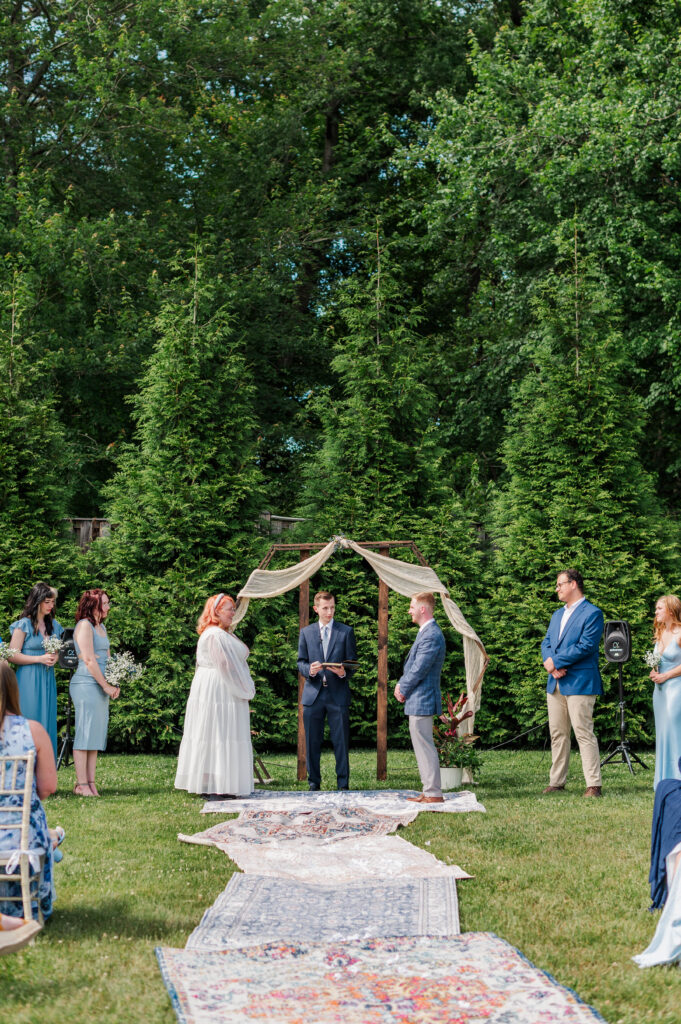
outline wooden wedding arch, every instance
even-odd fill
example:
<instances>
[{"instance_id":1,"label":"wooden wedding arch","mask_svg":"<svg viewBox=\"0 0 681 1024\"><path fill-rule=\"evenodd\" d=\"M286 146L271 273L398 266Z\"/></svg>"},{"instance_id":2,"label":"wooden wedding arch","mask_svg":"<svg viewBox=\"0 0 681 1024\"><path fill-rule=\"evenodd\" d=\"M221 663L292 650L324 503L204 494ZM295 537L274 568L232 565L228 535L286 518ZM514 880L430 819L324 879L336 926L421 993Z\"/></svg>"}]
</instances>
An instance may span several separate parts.
<instances>
[{"instance_id":1,"label":"wooden wedding arch","mask_svg":"<svg viewBox=\"0 0 681 1024\"><path fill-rule=\"evenodd\" d=\"M379 575L378 588L377 740L377 761L376 776L378 780L385 780L387 776L388 690L388 630L389 586ZM328 544L307 542L290 544L278 543L272 545L258 566L258 571L265 570L276 553L282 551L299 552L301 562L306 560L313 552L325 548ZM391 548L407 548L414 554L421 566L430 569L426 559L413 541L401 541L390 540L373 542L356 542L356 547L376 550L380 555L389 556ZM299 673L298 683L297 779L302 782L306 777L305 738L301 700L304 679ZM309 576L299 584L299 625L301 629L309 624L310 614ZM474 637L484 656L482 667L474 687L476 694L480 687L487 662L487 656L479 639Z\"/></svg>"}]
</instances>

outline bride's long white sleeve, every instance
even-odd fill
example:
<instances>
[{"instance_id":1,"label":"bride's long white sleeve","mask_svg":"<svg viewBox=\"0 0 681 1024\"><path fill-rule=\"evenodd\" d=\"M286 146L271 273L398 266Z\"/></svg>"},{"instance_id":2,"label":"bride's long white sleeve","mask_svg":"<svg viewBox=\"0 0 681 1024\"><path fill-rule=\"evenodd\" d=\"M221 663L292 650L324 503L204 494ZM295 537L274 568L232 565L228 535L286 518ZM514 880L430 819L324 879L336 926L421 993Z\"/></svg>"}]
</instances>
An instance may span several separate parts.
<instances>
[{"instance_id":1,"label":"bride's long white sleeve","mask_svg":"<svg viewBox=\"0 0 681 1024\"><path fill-rule=\"evenodd\" d=\"M251 700L255 693L255 686L247 664L248 648L236 637L217 627L209 627L200 638L197 650L197 666L212 668L222 676L233 695L242 699Z\"/></svg>"}]
</instances>

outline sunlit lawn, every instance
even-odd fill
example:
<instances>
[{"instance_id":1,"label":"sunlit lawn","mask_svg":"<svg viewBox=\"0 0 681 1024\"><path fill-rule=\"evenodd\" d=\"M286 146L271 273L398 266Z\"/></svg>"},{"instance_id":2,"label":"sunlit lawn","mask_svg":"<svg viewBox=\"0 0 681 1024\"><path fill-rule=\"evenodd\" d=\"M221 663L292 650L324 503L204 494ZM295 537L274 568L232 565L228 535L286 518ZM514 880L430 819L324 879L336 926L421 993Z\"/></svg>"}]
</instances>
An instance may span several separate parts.
<instances>
[{"instance_id":1,"label":"sunlit lawn","mask_svg":"<svg viewBox=\"0 0 681 1024\"><path fill-rule=\"evenodd\" d=\"M578 755L573 755L573 779L566 794L541 796L548 775L548 758L539 752L488 753L476 792L488 813L452 815L423 814L402 833L443 860L458 863L476 877L459 884L462 930L492 930L519 948L530 960L576 991L603 1014L609 1024L678 1024L681 1019L681 971L675 967L640 971L629 958L648 944L657 919L647 912L649 837L652 803L652 772L639 771L632 777L622 765L605 768L603 800L585 800ZM74 1024L78 1022L174 1022L175 1018L152 952L157 945L182 946L204 911L223 889L233 870L232 861L215 849L178 843L175 835L201 830L207 821L198 814L203 800L173 790L174 757L112 756L101 759L101 800L72 796L73 768L60 771L60 792L48 801L48 820L67 829L63 861L56 869L58 900L52 920L33 946L16 955L0 958L0 1021L4 1024ZM390 752L388 788L418 788L418 778L411 752ZM352 788L375 788L375 752L359 751L351 755ZM276 788L295 789L295 754L266 757ZM324 755L324 786L333 785L332 758Z\"/></svg>"}]
</instances>

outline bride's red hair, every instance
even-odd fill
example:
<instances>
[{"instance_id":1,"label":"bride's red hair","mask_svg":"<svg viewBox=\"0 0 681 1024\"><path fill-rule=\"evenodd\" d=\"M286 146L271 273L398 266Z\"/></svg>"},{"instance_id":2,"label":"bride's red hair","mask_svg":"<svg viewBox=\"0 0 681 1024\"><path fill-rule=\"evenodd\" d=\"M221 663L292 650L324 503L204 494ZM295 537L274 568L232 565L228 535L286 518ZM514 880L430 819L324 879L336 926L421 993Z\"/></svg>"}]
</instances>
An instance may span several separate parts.
<instances>
[{"instance_id":1,"label":"bride's red hair","mask_svg":"<svg viewBox=\"0 0 681 1024\"><path fill-rule=\"evenodd\" d=\"M224 594L215 594L208 598L205 604L203 611L198 620L197 625L197 632L201 635L204 630L210 626L221 626L216 614L219 607L224 601L229 601L236 608L236 603L231 596Z\"/></svg>"}]
</instances>

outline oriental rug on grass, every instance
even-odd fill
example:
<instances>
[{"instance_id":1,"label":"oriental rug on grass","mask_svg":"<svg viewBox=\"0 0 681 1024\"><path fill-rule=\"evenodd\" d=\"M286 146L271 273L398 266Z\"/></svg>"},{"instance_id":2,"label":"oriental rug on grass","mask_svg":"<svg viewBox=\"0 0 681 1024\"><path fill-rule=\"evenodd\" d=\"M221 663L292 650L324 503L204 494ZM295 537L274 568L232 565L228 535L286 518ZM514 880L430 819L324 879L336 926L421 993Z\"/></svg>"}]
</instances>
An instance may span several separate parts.
<instances>
[{"instance_id":1,"label":"oriental rug on grass","mask_svg":"<svg viewBox=\"0 0 681 1024\"><path fill-rule=\"evenodd\" d=\"M415 819L418 812L407 804L400 814L386 815L373 813L362 808L304 808L286 812L257 809L242 811L237 819L223 822L190 836L179 834L178 839L185 842L208 845L236 842L254 844L265 844L273 841L282 842L308 839L326 842L344 841L351 838L389 835L401 825L405 826Z\"/></svg>"},{"instance_id":2,"label":"oriental rug on grass","mask_svg":"<svg viewBox=\"0 0 681 1024\"><path fill-rule=\"evenodd\" d=\"M339 842L324 843L308 838L279 842L274 840L260 844L236 842L221 842L213 845L233 860L241 870L247 874L271 876L309 882L322 879L329 884L341 884L368 879L387 880L399 878L441 877L466 878L472 877L457 865L444 863L426 851L397 836L363 837L350 838Z\"/></svg>"},{"instance_id":3,"label":"oriental rug on grass","mask_svg":"<svg viewBox=\"0 0 681 1024\"><path fill-rule=\"evenodd\" d=\"M492 933L468 933L451 938L419 937L379 938L328 943L280 942L221 952L156 949L161 971L180 1024L227 1024L262 1021L268 1024L481 1024L583 1024L604 1019L575 995L533 965L517 950Z\"/></svg>"},{"instance_id":4,"label":"oriental rug on grass","mask_svg":"<svg viewBox=\"0 0 681 1024\"><path fill-rule=\"evenodd\" d=\"M399 814L407 808L415 808L417 813L425 811L450 813L479 811L485 813L485 807L477 799L474 793L466 790L445 793L443 804L418 804L409 802L408 798L419 794L414 790L364 790L334 791L330 790L317 792L287 791L274 792L256 791L248 797L206 801L200 812L229 814L255 808L264 810L281 811L299 810L305 808L326 809L330 807L345 809L352 807L361 808L382 814Z\"/></svg>"},{"instance_id":5,"label":"oriental rug on grass","mask_svg":"<svg viewBox=\"0 0 681 1024\"><path fill-rule=\"evenodd\" d=\"M457 935L460 931L456 882L453 878L428 878L387 882L370 881L363 883L339 886L288 881L284 884L277 878L235 874L187 940L186 948L194 950L219 950L271 942L325 942L397 935Z\"/></svg>"}]
</instances>

